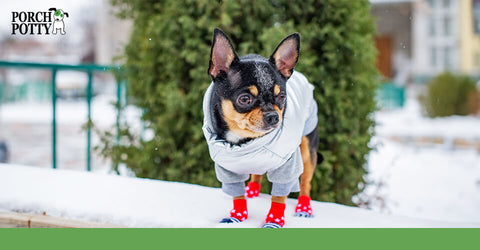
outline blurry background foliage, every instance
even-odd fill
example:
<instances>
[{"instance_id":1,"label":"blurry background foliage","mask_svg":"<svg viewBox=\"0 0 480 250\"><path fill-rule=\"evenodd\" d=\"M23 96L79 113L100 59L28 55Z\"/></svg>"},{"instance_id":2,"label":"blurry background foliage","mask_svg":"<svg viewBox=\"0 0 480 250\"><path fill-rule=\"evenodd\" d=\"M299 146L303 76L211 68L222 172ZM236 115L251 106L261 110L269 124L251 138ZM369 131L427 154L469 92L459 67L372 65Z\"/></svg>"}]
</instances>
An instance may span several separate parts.
<instances>
[{"instance_id":1,"label":"blurry background foliage","mask_svg":"<svg viewBox=\"0 0 480 250\"><path fill-rule=\"evenodd\" d=\"M480 102L476 87L475 81L471 78L467 76L457 75L447 72L439 75L432 79L428 84L426 93L420 97L420 100L423 105L425 111L429 117L442 117L454 115L468 115L477 112Z\"/></svg>"},{"instance_id":2,"label":"blurry background foliage","mask_svg":"<svg viewBox=\"0 0 480 250\"><path fill-rule=\"evenodd\" d=\"M352 205L351 197L360 192L364 184L366 158L371 149L368 144L372 135L374 122L372 116L375 107L374 96L378 78L375 66L375 50L373 41L374 25L368 0L355 1L347 0L262 1L247 0L235 1L176 0L154 1L132 0L112 0L120 17L134 19L133 33L125 51L129 101L144 110L143 120L147 129L153 130L155 136L147 141L140 138L126 126L122 127L120 145L116 145L114 135L105 131L102 141L101 152L116 164L124 163L138 176L173 181L187 182L216 187L221 186L216 178L202 130L203 117L202 106L203 95L211 81L207 72L213 28L219 27L230 37L239 55L255 53L268 57L283 38L292 33L299 32L301 36L301 54L296 69L304 74L315 87L314 96L319 105L320 150L326 161L318 166L312 184L312 199L336 202ZM262 192L270 193L270 184L265 181L262 185Z\"/></svg>"}]
</instances>

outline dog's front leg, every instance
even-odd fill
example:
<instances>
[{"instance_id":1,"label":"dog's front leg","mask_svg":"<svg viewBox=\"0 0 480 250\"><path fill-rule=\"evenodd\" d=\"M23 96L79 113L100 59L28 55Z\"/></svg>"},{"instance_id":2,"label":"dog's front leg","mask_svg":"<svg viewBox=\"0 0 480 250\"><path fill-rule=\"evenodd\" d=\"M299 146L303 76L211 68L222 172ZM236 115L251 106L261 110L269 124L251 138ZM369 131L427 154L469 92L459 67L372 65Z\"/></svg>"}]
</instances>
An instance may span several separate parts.
<instances>
[{"instance_id":1,"label":"dog's front leg","mask_svg":"<svg viewBox=\"0 0 480 250\"><path fill-rule=\"evenodd\" d=\"M285 204L287 197L288 196L272 196L271 201L271 207L266 219L266 223L263 226L263 228L281 228L284 226L285 222L285 216L284 216L286 204Z\"/></svg>"}]
</instances>

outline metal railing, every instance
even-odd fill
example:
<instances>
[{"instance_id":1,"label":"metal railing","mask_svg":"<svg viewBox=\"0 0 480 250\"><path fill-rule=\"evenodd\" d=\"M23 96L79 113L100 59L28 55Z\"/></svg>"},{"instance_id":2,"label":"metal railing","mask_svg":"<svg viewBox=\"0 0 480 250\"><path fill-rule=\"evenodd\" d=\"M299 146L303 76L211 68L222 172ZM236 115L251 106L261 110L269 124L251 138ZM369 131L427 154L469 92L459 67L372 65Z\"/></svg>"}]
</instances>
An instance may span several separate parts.
<instances>
[{"instance_id":1,"label":"metal railing","mask_svg":"<svg viewBox=\"0 0 480 250\"><path fill-rule=\"evenodd\" d=\"M85 72L88 76L88 82L86 88L87 114L87 153L86 170L91 172L91 106L93 86L93 72L113 72L113 70L119 70L121 66L86 64L77 65L42 63L20 62L0 61L0 67L9 68L24 68L45 69L51 71L51 83L52 91L51 89L52 113L52 166L55 170L57 167L57 133L56 112L57 92L56 83L57 71L64 70L69 70ZM117 80L117 113L116 117L117 139L117 144L119 140L120 113L123 94L122 93L126 86L125 81Z\"/></svg>"}]
</instances>

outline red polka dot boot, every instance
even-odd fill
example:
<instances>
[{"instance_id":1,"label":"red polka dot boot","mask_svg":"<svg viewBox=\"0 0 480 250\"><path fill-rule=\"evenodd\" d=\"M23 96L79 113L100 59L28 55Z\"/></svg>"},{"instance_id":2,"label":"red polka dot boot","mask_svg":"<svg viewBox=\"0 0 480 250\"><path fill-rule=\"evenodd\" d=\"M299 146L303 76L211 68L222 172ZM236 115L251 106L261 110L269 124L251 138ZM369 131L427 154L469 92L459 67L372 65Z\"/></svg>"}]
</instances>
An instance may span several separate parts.
<instances>
[{"instance_id":1,"label":"red polka dot boot","mask_svg":"<svg viewBox=\"0 0 480 250\"><path fill-rule=\"evenodd\" d=\"M234 206L234 207L230 212L230 217L222 219L219 223L238 223L243 221L247 219L248 218L247 203L246 199L236 199L238 200L233 200Z\"/></svg>"},{"instance_id":2,"label":"red polka dot boot","mask_svg":"<svg viewBox=\"0 0 480 250\"><path fill-rule=\"evenodd\" d=\"M296 207L294 216L301 217L313 217L311 205L310 204L311 198L307 196L303 195L298 197L298 203Z\"/></svg>"},{"instance_id":3,"label":"red polka dot boot","mask_svg":"<svg viewBox=\"0 0 480 250\"><path fill-rule=\"evenodd\" d=\"M248 198L252 198L260 196L259 195L260 190L261 186L259 183L253 182L249 182L246 188L245 187L246 192L245 196Z\"/></svg>"},{"instance_id":4,"label":"red polka dot boot","mask_svg":"<svg viewBox=\"0 0 480 250\"><path fill-rule=\"evenodd\" d=\"M286 205L281 203L272 202L270 211L269 212L266 219L266 223L261 227L263 228L281 228L285 225L285 220L284 213Z\"/></svg>"}]
</instances>

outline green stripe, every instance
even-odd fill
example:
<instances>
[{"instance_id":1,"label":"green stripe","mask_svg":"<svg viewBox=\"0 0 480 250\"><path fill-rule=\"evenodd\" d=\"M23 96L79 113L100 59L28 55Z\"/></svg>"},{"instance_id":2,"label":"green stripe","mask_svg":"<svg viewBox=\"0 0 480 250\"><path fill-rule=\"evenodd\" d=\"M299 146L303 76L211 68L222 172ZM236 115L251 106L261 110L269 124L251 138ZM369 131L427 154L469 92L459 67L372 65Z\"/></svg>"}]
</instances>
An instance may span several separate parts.
<instances>
[{"instance_id":1,"label":"green stripe","mask_svg":"<svg viewBox=\"0 0 480 250\"><path fill-rule=\"evenodd\" d=\"M327 250L336 249L423 249L478 249L478 238L480 234L480 229L119 229L0 229L0 240L2 249L70 249L128 249L223 249L227 250L234 249L288 249L292 250L301 249L323 249Z\"/></svg>"}]
</instances>

